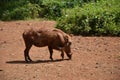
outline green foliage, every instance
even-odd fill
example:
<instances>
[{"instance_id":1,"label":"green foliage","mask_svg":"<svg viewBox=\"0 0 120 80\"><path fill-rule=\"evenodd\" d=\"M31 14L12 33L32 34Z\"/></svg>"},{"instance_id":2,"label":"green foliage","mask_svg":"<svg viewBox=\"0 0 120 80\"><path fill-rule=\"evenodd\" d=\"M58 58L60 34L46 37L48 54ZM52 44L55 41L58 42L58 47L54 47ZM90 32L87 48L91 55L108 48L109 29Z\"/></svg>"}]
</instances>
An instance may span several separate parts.
<instances>
[{"instance_id":1,"label":"green foliage","mask_svg":"<svg viewBox=\"0 0 120 80\"><path fill-rule=\"evenodd\" d=\"M37 18L44 18L56 20L58 22L56 27L61 29L68 33L72 33L78 35L98 35L96 36L105 35L120 36L120 7L119 0L110 0L112 1L106 0L1 0L0 5L0 19L3 20L23 20Z\"/></svg>"},{"instance_id":2,"label":"green foliage","mask_svg":"<svg viewBox=\"0 0 120 80\"><path fill-rule=\"evenodd\" d=\"M23 20L27 19L32 18L32 19L38 17L39 17L39 13L40 9L38 5L37 4L33 4L29 3L23 6L24 7L19 7L13 10L11 14L11 19L16 19L14 20L21 19L25 19Z\"/></svg>"},{"instance_id":3,"label":"green foliage","mask_svg":"<svg viewBox=\"0 0 120 80\"><path fill-rule=\"evenodd\" d=\"M3 20L16 20L23 19L36 18L40 17L44 18L53 19L55 20L62 16L62 10L68 8L73 8L77 5L78 6L82 6L83 3L88 2L95 1L93 0L2 0L0 3L1 7L0 8L0 18ZM94 0L96 1L98 0Z\"/></svg>"},{"instance_id":4,"label":"green foliage","mask_svg":"<svg viewBox=\"0 0 120 80\"><path fill-rule=\"evenodd\" d=\"M62 13L61 15L61 8L62 10L61 5L59 1L49 0L50 1L46 0L43 0L42 4L38 4L42 7L42 10L40 14L40 16L51 19L58 19L56 18L61 17Z\"/></svg>"},{"instance_id":5,"label":"green foliage","mask_svg":"<svg viewBox=\"0 0 120 80\"><path fill-rule=\"evenodd\" d=\"M25 5L17 7L13 8L15 9L9 10L5 10L3 13L1 18L3 19L1 20L23 20L33 18L31 19L38 17L39 17L39 13L41 9L40 8L37 4L33 4L26 2Z\"/></svg>"},{"instance_id":6,"label":"green foliage","mask_svg":"<svg viewBox=\"0 0 120 80\"><path fill-rule=\"evenodd\" d=\"M77 6L74 8L65 10L64 12L63 10L63 15L58 21L57 28L59 28L65 31L66 32L75 34L79 35L77 34L86 35L105 35L120 36L120 7L119 9L120 5L120 4L118 4L115 0L111 0L111 2L109 2L109 0L107 1L102 1L95 3L96 2L92 2L88 4L83 5L83 7L79 7Z\"/></svg>"}]
</instances>

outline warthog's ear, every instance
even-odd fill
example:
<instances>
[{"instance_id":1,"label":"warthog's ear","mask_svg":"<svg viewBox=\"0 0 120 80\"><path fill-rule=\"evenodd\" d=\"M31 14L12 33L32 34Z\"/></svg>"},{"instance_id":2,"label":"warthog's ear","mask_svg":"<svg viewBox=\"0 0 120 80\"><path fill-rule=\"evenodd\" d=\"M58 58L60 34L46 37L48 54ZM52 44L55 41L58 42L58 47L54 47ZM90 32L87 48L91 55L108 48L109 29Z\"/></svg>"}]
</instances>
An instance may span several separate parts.
<instances>
[{"instance_id":1,"label":"warthog's ear","mask_svg":"<svg viewBox=\"0 0 120 80\"><path fill-rule=\"evenodd\" d=\"M65 38L66 45L69 46L72 44L70 37L74 36L73 35L69 36L70 35L66 35Z\"/></svg>"},{"instance_id":2,"label":"warthog's ear","mask_svg":"<svg viewBox=\"0 0 120 80\"><path fill-rule=\"evenodd\" d=\"M66 45L69 46L71 45L71 41L70 43L69 38L68 36L65 36Z\"/></svg>"},{"instance_id":3,"label":"warthog's ear","mask_svg":"<svg viewBox=\"0 0 120 80\"><path fill-rule=\"evenodd\" d=\"M69 34L70 37L73 37L73 34Z\"/></svg>"}]
</instances>

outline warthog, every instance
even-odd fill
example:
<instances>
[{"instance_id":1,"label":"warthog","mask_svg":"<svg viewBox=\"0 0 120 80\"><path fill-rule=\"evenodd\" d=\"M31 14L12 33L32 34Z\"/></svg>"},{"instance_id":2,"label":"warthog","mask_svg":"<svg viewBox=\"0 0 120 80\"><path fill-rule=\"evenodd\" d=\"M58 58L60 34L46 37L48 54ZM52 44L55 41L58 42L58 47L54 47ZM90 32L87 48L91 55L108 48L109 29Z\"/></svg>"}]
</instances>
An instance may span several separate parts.
<instances>
[{"instance_id":1,"label":"warthog","mask_svg":"<svg viewBox=\"0 0 120 80\"><path fill-rule=\"evenodd\" d=\"M62 31L58 29L30 29L25 31L24 30L23 37L25 43L26 49L25 47L24 53L25 61L27 62L32 61L29 55L29 51L32 46L33 45L37 47L41 47L48 46L48 47L50 54L50 59L53 60L52 56L53 52L53 49L61 51L61 56L63 60L64 58L64 51L70 60L72 57L71 49L71 45L72 41L71 40L71 36L70 36Z\"/></svg>"}]
</instances>

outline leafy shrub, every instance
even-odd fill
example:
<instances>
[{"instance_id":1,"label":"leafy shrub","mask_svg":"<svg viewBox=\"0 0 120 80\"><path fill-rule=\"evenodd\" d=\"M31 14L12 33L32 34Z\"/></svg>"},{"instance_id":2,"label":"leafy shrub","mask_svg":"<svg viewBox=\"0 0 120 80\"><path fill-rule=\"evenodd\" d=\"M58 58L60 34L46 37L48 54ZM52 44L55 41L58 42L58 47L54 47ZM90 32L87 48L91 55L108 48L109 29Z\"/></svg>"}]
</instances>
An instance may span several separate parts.
<instances>
[{"instance_id":1,"label":"leafy shrub","mask_svg":"<svg viewBox=\"0 0 120 80\"><path fill-rule=\"evenodd\" d=\"M107 1L101 1L96 3L92 2L88 4L86 4L82 7L75 6L77 7L71 9L67 9L64 13L63 11L63 17L61 17L58 21L57 28L59 28L65 31L66 32L75 34L79 35L77 34L86 35L114 35L112 36L116 35L116 36L120 35L120 8L119 10L120 5L116 2L113 0L111 2Z\"/></svg>"},{"instance_id":2,"label":"leafy shrub","mask_svg":"<svg viewBox=\"0 0 120 80\"><path fill-rule=\"evenodd\" d=\"M0 19L3 20L18 20L23 19L21 20L27 19L40 18L38 17L44 18L57 20L58 22L57 26L56 27L61 29L68 33L72 33L77 35L81 34L82 35L105 35L120 36L120 7L119 0L110 0L112 1L106 0L13 0L2 0L0 3L1 7L0 8Z\"/></svg>"},{"instance_id":3,"label":"leafy shrub","mask_svg":"<svg viewBox=\"0 0 120 80\"><path fill-rule=\"evenodd\" d=\"M67 9L70 8L74 8L75 6L79 6L81 7L84 3L89 2L95 2L100 0L13 0L15 1L11 0L2 0L0 4L1 5L0 10L0 19L5 20L11 20L15 19L13 20L25 19L39 17L51 19L54 19L55 20L62 16L62 11ZM32 14L33 12L33 17L31 16Z\"/></svg>"},{"instance_id":4,"label":"leafy shrub","mask_svg":"<svg viewBox=\"0 0 120 80\"><path fill-rule=\"evenodd\" d=\"M56 18L61 17L61 10L62 12L61 8L62 10L60 2L58 1L51 0L47 1L49 0L45 0L41 3L40 1L39 6L41 6L42 10L40 14L40 16L50 19L58 19Z\"/></svg>"},{"instance_id":5,"label":"leafy shrub","mask_svg":"<svg viewBox=\"0 0 120 80\"><path fill-rule=\"evenodd\" d=\"M31 18L35 18L39 17L39 14L40 8L37 4L33 4L29 3L21 7L18 7L11 11L8 11L8 10L3 13L3 18L1 19L6 20L12 20L10 19L15 20L23 20Z\"/></svg>"},{"instance_id":6,"label":"leafy shrub","mask_svg":"<svg viewBox=\"0 0 120 80\"><path fill-rule=\"evenodd\" d=\"M14 19L26 19L29 18L27 19L31 18L33 19L34 18L40 17L39 16L40 7L36 4L33 4L29 3L28 4L22 7L17 8L14 10L13 10L11 18Z\"/></svg>"},{"instance_id":7,"label":"leafy shrub","mask_svg":"<svg viewBox=\"0 0 120 80\"><path fill-rule=\"evenodd\" d=\"M1 7L0 8L0 19L3 20L11 20L11 12L16 8L21 6L25 6L23 5L27 3L27 1L25 0L13 0L15 1L11 0L2 0L0 3Z\"/></svg>"}]
</instances>

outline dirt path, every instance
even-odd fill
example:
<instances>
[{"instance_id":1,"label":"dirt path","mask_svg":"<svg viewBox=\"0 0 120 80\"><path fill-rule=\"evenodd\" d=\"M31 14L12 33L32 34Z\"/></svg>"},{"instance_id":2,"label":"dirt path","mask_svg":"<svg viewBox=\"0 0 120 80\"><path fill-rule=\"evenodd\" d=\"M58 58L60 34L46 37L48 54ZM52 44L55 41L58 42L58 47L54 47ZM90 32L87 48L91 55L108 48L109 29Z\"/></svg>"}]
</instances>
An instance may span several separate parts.
<instances>
[{"instance_id":1,"label":"dirt path","mask_svg":"<svg viewBox=\"0 0 120 80\"><path fill-rule=\"evenodd\" d=\"M25 64L24 59L23 52L25 47L24 44L22 37L22 32L26 29L30 28L31 27L38 27L36 28L42 27L46 27L51 28L55 25L55 21L13 21L9 22L0 22L0 80L120 80L120 38L118 37L89 37L73 36L72 51L74 52L73 57L74 58L70 61L67 60L61 61L60 52L56 51L54 51L53 57L55 61L51 62L49 59L49 53L47 47L42 48L38 48L33 46L31 50L30 49L30 54L31 58L35 61L33 63ZM67 59L66 55L64 59Z\"/></svg>"}]
</instances>

